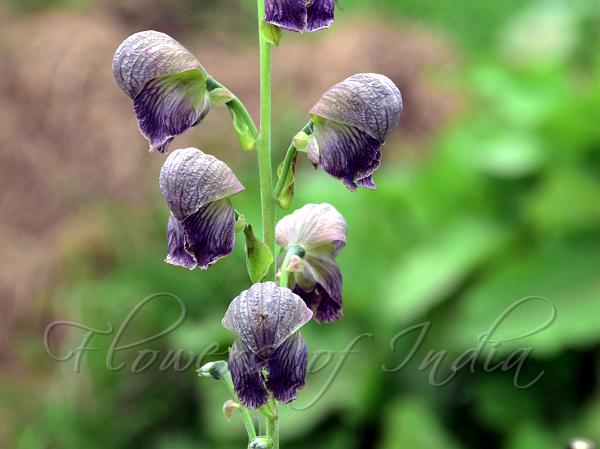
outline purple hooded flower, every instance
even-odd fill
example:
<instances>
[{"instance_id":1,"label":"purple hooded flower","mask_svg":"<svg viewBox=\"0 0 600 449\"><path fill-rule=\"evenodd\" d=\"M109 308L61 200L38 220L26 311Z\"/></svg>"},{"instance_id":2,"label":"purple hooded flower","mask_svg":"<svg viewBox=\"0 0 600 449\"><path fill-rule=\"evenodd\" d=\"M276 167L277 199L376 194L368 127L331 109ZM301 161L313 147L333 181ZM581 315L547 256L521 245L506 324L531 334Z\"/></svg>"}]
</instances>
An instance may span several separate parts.
<instances>
[{"instance_id":1,"label":"purple hooded flower","mask_svg":"<svg viewBox=\"0 0 600 449\"><path fill-rule=\"evenodd\" d=\"M160 173L160 188L171 212L167 227L168 239L168 253L165 262L193 269L197 267L206 269L221 258L232 253L235 236L235 215L229 197L238 193L244 189L232 170L224 163L213 156L194 148L176 150L165 160Z\"/></svg>"},{"instance_id":2,"label":"purple hooded flower","mask_svg":"<svg viewBox=\"0 0 600 449\"><path fill-rule=\"evenodd\" d=\"M300 32L308 31L313 32L330 26L334 19L335 0L265 0L265 22L272 24L291 31Z\"/></svg>"},{"instance_id":3,"label":"purple hooded flower","mask_svg":"<svg viewBox=\"0 0 600 449\"><path fill-rule=\"evenodd\" d=\"M129 36L117 49L113 59L113 72L117 82L123 91L133 99L135 112L141 132L149 141L151 150L157 150L162 153L166 151L174 137L199 123L210 110L210 103L206 86L208 75L196 58L178 42L166 34L154 31L142 31Z\"/></svg>"},{"instance_id":4,"label":"purple hooded flower","mask_svg":"<svg viewBox=\"0 0 600 449\"><path fill-rule=\"evenodd\" d=\"M347 230L346 223L341 214L330 204L308 204L303 207L284 217L276 225L276 242L282 249L282 257L290 247L298 250L299 255L292 256L288 269L290 271L289 286L296 293L301 296L309 308L314 311L316 322L331 322L340 319L342 315L342 277L335 259L340 250L345 246ZM284 262L281 256L278 261L279 267Z\"/></svg>"},{"instance_id":5,"label":"purple hooded flower","mask_svg":"<svg viewBox=\"0 0 600 449\"><path fill-rule=\"evenodd\" d=\"M295 399L296 391L304 386L307 364L307 344L298 330L311 319L312 313L306 306L301 298L288 289L279 287L274 282L256 283L232 301L222 321L223 325L238 336L230 350L229 365L236 393L241 403L250 408L258 408L267 402L270 391L277 400L286 403ZM269 375L264 375L265 369Z\"/></svg>"},{"instance_id":6,"label":"purple hooded flower","mask_svg":"<svg viewBox=\"0 0 600 449\"><path fill-rule=\"evenodd\" d=\"M339 83L326 92L310 111L313 128L313 135L308 147L308 157L315 166L321 166L330 175L343 181L350 190L355 190L359 186L371 189L376 188L371 176L380 165L381 147L398 124L403 105L400 91L389 78L378 74L365 73L354 75Z\"/></svg>"}]
</instances>

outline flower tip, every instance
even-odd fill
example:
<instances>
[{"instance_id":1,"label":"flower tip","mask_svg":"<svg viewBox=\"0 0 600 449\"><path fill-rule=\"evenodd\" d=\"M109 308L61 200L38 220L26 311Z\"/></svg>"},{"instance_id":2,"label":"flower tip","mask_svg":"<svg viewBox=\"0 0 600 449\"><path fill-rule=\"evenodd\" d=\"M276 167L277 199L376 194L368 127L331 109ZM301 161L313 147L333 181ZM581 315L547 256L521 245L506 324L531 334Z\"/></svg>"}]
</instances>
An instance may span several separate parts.
<instances>
[{"instance_id":1,"label":"flower tip","mask_svg":"<svg viewBox=\"0 0 600 449\"><path fill-rule=\"evenodd\" d=\"M219 360L214 362L210 362L204 365L196 371L198 376L204 378L211 378L215 380L221 380L227 375L228 371L228 366L227 361Z\"/></svg>"}]
</instances>

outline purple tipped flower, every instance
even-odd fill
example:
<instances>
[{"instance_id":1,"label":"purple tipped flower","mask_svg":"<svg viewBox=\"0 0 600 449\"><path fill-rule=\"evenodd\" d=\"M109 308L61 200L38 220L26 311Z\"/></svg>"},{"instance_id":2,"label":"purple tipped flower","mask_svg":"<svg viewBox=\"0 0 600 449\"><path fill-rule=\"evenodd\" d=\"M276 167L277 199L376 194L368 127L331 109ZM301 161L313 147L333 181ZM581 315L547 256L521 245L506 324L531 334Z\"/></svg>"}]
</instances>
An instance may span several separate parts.
<instances>
[{"instance_id":1,"label":"purple tipped flower","mask_svg":"<svg viewBox=\"0 0 600 449\"><path fill-rule=\"evenodd\" d=\"M308 31L313 32L330 26L334 19L335 0L265 0L265 22L270 23L291 31L300 32Z\"/></svg>"},{"instance_id":2,"label":"purple tipped flower","mask_svg":"<svg viewBox=\"0 0 600 449\"><path fill-rule=\"evenodd\" d=\"M308 157L315 166L320 166L330 175L343 181L350 190L356 190L357 186L376 189L371 176L379 166L381 157L381 147L397 126L403 107L400 91L390 79L382 75L366 73L354 75L339 83L326 92L310 111L313 125L313 135L308 148Z\"/></svg>"},{"instance_id":3,"label":"purple tipped flower","mask_svg":"<svg viewBox=\"0 0 600 449\"><path fill-rule=\"evenodd\" d=\"M230 350L229 365L236 393L241 403L250 408L258 408L267 402L270 391L276 399L284 403L292 401L296 396L296 391L304 386L307 364L307 344L298 330L311 319L312 313L305 305L301 298L288 289L279 287L273 282L255 284L232 301L222 321L223 325L238 336ZM269 375L264 375L265 369Z\"/></svg>"},{"instance_id":4,"label":"purple tipped flower","mask_svg":"<svg viewBox=\"0 0 600 449\"><path fill-rule=\"evenodd\" d=\"M143 31L131 35L118 48L113 59L113 72L117 82L123 91L133 99L135 112L141 132L149 141L151 150L157 150L162 153L167 150L174 137L199 123L211 109L206 86L208 75L197 59L181 44L166 34L154 31Z\"/></svg>"},{"instance_id":5,"label":"purple tipped flower","mask_svg":"<svg viewBox=\"0 0 600 449\"><path fill-rule=\"evenodd\" d=\"M282 255L291 247L299 247L301 255L292 256L288 269L290 271L289 286L296 293L301 296L309 308L314 311L316 322L331 322L340 319L342 315L342 277L335 259L340 250L345 246L347 230L346 223L341 214L330 204L308 204L281 219L276 226L276 241L282 248ZM279 257L278 265L282 265L283 257Z\"/></svg>"},{"instance_id":6,"label":"purple tipped flower","mask_svg":"<svg viewBox=\"0 0 600 449\"><path fill-rule=\"evenodd\" d=\"M206 269L221 258L230 254L233 250L235 235L235 213L229 197L245 189L230 168L224 163L213 156L194 148L174 150L165 161L160 171L160 188L171 212L167 227L168 241L168 253L165 262L190 269L199 268Z\"/></svg>"}]
</instances>

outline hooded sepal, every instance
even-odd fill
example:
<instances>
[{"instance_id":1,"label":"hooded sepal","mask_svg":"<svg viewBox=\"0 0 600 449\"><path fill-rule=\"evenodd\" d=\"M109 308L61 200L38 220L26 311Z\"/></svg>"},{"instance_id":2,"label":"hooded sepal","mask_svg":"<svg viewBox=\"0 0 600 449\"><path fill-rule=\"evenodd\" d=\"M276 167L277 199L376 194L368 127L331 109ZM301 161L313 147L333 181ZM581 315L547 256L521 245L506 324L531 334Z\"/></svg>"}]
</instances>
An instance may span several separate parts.
<instances>
[{"instance_id":1,"label":"hooded sepal","mask_svg":"<svg viewBox=\"0 0 600 449\"><path fill-rule=\"evenodd\" d=\"M229 167L223 162L213 156L195 148L187 148L174 151L164 162L160 174L160 188L169 208L177 219L182 221L199 210L204 205L236 194L245 189Z\"/></svg>"},{"instance_id":2,"label":"hooded sepal","mask_svg":"<svg viewBox=\"0 0 600 449\"><path fill-rule=\"evenodd\" d=\"M250 289L244 291L232 301L222 321L224 327L238 335L249 347L252 352L261 358L265 359L291 335L311 319L312 313L306 306L300 297L287 288L279 287L273 282L255 283Z\"/></svg>"}]
</instances>

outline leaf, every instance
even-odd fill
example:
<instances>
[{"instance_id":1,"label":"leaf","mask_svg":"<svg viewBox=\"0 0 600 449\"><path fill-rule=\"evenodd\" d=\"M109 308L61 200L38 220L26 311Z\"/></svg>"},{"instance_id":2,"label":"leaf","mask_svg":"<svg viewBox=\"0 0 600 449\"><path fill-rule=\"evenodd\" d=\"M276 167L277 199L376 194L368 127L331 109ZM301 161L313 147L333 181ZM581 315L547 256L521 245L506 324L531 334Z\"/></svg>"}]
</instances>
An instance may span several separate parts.
<instances>
[{"instance_id":1,"label":"leaf","mask_svg":"<svg viewBox=\"0 0 600 449\"><path fill-rule=\"evenodd\" d=\"M272 254L268 246L254 235L251 225L247 225L244 229L244 233L246 238L246 261L248 273L250 278L253 283L260 282L266 275L274 259Z\"/></svg>"},{"instance_id":2,"label":"leaf","mask_svg":"<svg viewBox=\"0 0 600 449\"><path fill-rule=\"evenodd\" d=\"M276 198L278 204L282 209L287 210L291 207L294 198L295 186L295 177L297 156L298 152L295 152L292 160L290 168L288 171L281 194ZM279 165L277 171L278 177L281 178L284 166L284 163Z\"/></svg>"},{"instance_id":3,"label":"leaf","mask_svg":"<svg viewBox=\"0 0 600 449\"><path fill-rule=\"evenodd\" d=\"M226 104L231 116L233 126L237 134L242 150L247 151L253 151L256 146L256 138L244 119L243 115L238 111L236 102L230 102Z\"/></svg>"},{"instance_id":4,"label":"leaf","mask_svg":"<svg viewBox=\"0 0 600 449\"><path fill-rule=\"evenodd\" d=\"M260 25L260 32L267 42L272 45L278 47L280 43L282 34L282 30L277 26L263 21Z\"/></svg>"},{"instance_id":5,"label":"leaf","mask_svg":"<svg viewBox=\"0 0 600 449\"><path fill-rule=\"evenodd\" d=\"M509 260L484 279L465 296L453 311L451 320L446 323L449 338L458 350L474 346L479 335L489 330L493 323L506 312L511 311L494 332L491 339L502 342L497 349L498 355L506 355L523 348L532 348L535 355L539 357L550 356L568 348L585 347L600 340L600 328L598 318L600 314L600 279L597 274L600 263L600 239L589 238L568 240L546 245L528 254L521 254ZM555 309L556 320L544 328L534 332L548 322Z\"/></svg>"},{"instance_id":6,"label":"leaf","mask_svg":"<svg viewBox=\"0 0 600 449\"><path fill-rule=\"evenodd\" d=\"M387 290L383 296L386 300L383 305L386 316L408 322L450 297L453 291L475 267L497 250L506 240L506 232L496 224L481 219L466 219L445 229L441 228L436 236L405 255L397 266L391 272Z\"/></svg>"},{"instance_id":7,"label":"leaf","mask_svg":"<svg viewBox=\"0 0 600 449\"><path fill-rule=\"evenodd\" d=\"M437 414L423 399L411 398L402 398L393 403L387 411L385 423L383 440L379 447L383 449L409 448L414 449L429 449L433 448L454 449L461 448L448 433L439 419Z\"/></svg>"}]
</instances>

